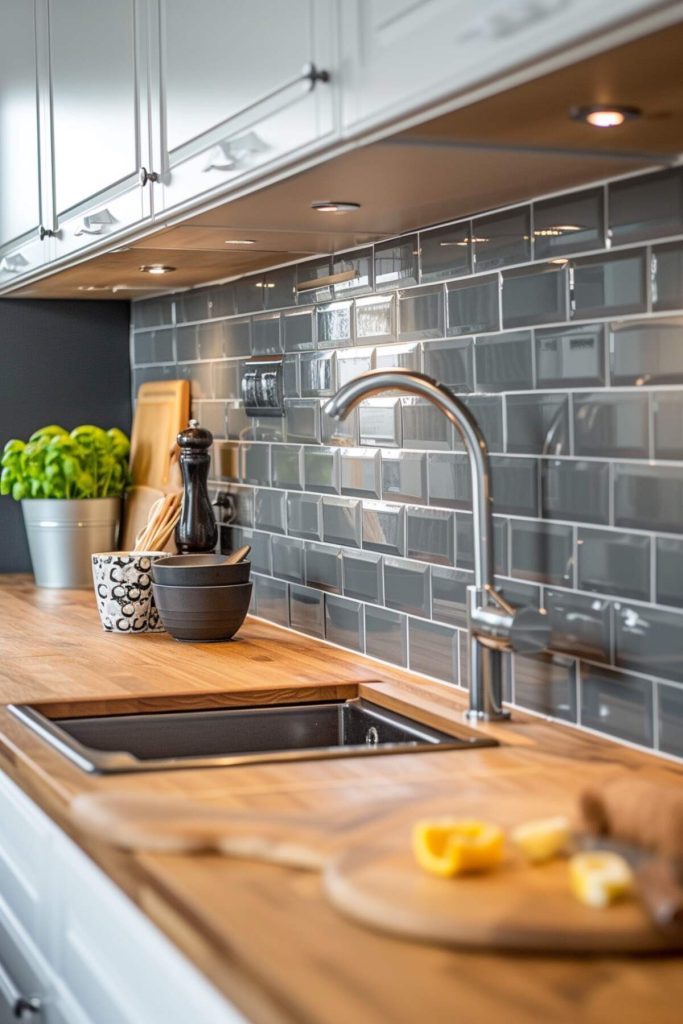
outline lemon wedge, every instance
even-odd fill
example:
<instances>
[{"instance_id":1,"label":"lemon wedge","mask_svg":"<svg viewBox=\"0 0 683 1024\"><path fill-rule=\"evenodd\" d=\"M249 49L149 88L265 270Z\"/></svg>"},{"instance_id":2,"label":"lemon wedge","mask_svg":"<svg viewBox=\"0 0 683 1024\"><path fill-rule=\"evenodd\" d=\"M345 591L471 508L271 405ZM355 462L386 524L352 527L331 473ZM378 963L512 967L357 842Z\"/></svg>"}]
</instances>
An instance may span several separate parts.
<instances>
[{"instance_id":1,"label":"lemon wedge","mask_svg":"<svg viewBox=\"0 0 683 1024\"><path fill-rule=\"evenodd\" d=\"M590 907L603 908L630 894L633 889L633 875L627 862L620 855L606 851L595 851L575 854L569 861L570 883L573 894L581 902Z\"/></svg>"},{"instance_id":2,"label":"lemon wedge","mask_svg":"<svg viewBox=\"0 0 683 1024\"><path fill-rule=\"evenodd\" d=\"M571 833L570 824L567 818L559 816L522 823L510 832L510 838L527 860L533 863L541 863L547 861L560 854L566 849Z\"/></svg>"},{"instance_id":3,"label":"lemon wedge","mask_svg":"<svg viewBox=\"0 0 683 1024\"><path fill-rule=\"evenodd\" d=\"M412 842L414 854L421 867L428 872L441 877L451 877L464 873L486 871L494 867L502 860L505 840L503 831L496 825L474 819L461 819L443 818L418 821L413 828Z\"/></svg>"}]
</instances>

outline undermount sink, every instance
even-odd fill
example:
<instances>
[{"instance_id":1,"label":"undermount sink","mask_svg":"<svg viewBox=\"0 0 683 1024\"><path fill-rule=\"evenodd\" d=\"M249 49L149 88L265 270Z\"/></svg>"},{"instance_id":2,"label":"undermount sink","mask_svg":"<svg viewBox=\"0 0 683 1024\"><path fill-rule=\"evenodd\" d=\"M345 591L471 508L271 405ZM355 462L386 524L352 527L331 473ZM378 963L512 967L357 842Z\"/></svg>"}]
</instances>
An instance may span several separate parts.
<instances>
[{"instance_id":1,"label":"undermount sink","mask_svg":"<svg viewBox=\"0 0 683 1024\"><path fill-rule=\"evenodd\" d=\"M497 745L495 740L470 734L464 729L459 736L442 732L360 698L311 704L273 705L246 708L156 712L51 719L28 705L9 705L10 712L81 769L103 774L203 767L222 767L267 762L277 762L460 749Z\"/></svg>"}]
</instances>

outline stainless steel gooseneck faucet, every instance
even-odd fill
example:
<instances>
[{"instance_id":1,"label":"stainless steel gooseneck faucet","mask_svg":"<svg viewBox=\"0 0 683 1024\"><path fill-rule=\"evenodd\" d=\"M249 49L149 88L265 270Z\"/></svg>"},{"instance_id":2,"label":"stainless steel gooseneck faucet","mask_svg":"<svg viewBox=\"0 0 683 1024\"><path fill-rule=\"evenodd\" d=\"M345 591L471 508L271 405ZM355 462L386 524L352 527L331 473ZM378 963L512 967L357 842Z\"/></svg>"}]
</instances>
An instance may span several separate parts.
<instances>
[{"instance_id":1,"label":"stainless steel gooseneck faucet","mask_svg":"<svg viewBox=\"0 0 683 1024\"><path fill-rule=\"evenodd\" d=\"M491 474L486 442L474 416L451 391L428 376L406 369L395 369L369 371L348 382L324 406L326 414L337 419L344 419L354 407L366 398L388 391L403 391L426 399L439 408L458 430L463 440L469 461L471 481L474 537L474 584L468 587L468 618L470 670L470 704L467 716L474 719L496 720L510 717L502 706L502 651L513 650L523 653L538 653L547 648L550 630L545 612L530 607L514 608L496 591L493 584L493 537L491 513Z\"/></svg>"}]
</instances>

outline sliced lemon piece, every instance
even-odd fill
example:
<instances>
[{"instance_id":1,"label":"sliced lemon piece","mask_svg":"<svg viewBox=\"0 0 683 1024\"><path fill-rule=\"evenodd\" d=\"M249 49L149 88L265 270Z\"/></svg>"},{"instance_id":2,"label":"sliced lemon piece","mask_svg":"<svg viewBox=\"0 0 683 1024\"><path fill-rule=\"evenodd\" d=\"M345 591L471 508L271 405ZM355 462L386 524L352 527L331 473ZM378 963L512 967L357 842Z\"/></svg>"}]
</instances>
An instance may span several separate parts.
<instances>
[{"instance_id":1,"label":"sliced lemon piece","mask_svg":"<svg viewBox=\"0 0 683 1024\"><path fill-rule=\"evenodd\" d=\"M451 877L462 873L486 871L496 866L502 859L505 839L503 831L496 825L474 819L443 818L418 821L413 829L413 851L420 866L430 873L443 877Z\"/></svg>"},{"instance_id":2,"label":"sliced lemon piece","mask_svg":"<svg viewBox=\"0 0 683 1024\"><path fill-rule=\"evenodd\" d=\"M629 895L633 889L633 875L627 862L620 855L606 851L595 851L575 854L569 861L570 883L573 894L581 902L590 907L603 908Z\"/></svg>"},{"instance_id":3,"label":"sliced lemon piece","mask_svg":"<svg viewBox=\"0 0 683 1024\"><path fill-rule=\"evenodd\" d=\"M510 832L510 838L515 845L531 863L541 863L547 861L560 854L566 849L571 833L570 824L567 818L559 816L522 823Z\"/></svg>"}]
</instances>

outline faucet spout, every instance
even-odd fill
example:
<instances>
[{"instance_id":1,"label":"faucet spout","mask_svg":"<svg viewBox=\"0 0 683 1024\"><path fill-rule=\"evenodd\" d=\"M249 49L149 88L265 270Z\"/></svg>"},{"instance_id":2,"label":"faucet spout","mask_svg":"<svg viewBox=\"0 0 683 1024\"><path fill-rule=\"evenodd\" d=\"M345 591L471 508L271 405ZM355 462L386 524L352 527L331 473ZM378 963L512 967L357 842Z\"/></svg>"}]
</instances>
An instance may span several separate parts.
<instances>
[{"instance_id":1,"label":"faucet spout","mask_svg":"<svg viewBox=\"0 0 683 1024\"><path fill-rule=\"evenodd\" d=\"M486 441L474 416L448 388L426 375L402 368L367 371L343 385L324 407L326 415L342 420L364 399L390 391L400 391L426 399L439 408L460 433L469 460L474 540L474 585L468 589L468 618L470 658L470 706L467 717L479 719L502 719L510 716L502 707L502 651L512 649L534 652L545 650L549 639L549 626L544 612L531 608L518 609L511 606L496 592L493 581L493 547L491 473Z\"/></svg>"}]
</instances>

